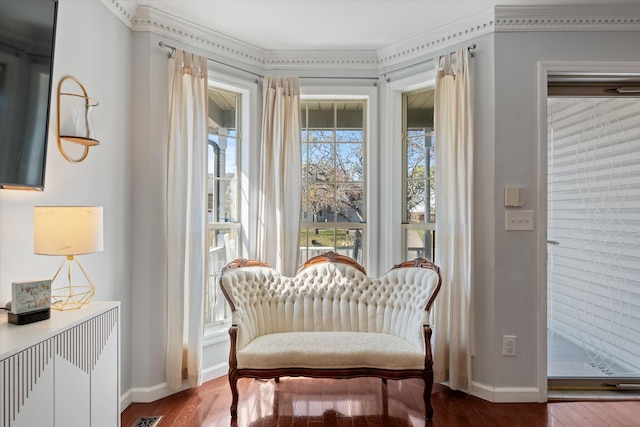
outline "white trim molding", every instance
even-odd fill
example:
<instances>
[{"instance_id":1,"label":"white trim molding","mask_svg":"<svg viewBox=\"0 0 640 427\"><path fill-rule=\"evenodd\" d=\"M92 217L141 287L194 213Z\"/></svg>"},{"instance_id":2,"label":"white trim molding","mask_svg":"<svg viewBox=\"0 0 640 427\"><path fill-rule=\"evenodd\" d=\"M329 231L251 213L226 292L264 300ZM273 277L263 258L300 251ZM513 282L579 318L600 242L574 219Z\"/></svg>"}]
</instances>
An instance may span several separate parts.
<instances>
[{"instance_id":1,"label":"white trim molding","mask_svg":"<svg viewBox=\"0 0 640 427\"><path fill-rule=\"evenodd\" d=\"M536 402L540 402L540 390L535 387L496 387L476 382L472 382L470 390L470 394L472 395L493 403L515 403Z\"/></svg>"},{"instance_id":2,"label":"white trim molding","mask_svg":"<svg viewBox=\"0 0 640 427\"><path fill-rule=\"evenodd\" d=\"M432 29L418 36L401 43L378 50L304 51L268 51L145 5L138 5L138 0L101 0L103 4L133 31L146 31L161 35L181 42L262 70L312 69L317 70L380 70L433 56L437 53L488 33L516 31L640 31L640 5L626 5L598 6L594 5L572 6L498 6L447 26Z\"/></svg>"},{"instance_id":3,"label":"white trim molding","mask_svg":"<svg viewBox=\"0 0 640 427\"><path fill-rule=\"evenodd\" d=\"M104 5L129 28L132 29L132 21L137 9L137 0L101 0Z\"/></svg>"},{"instance_id":4,"label":"white trim molding","mask_svg":"<svg viewBox=\"0 0 640 427\"><path fill-rule=\"evenodd\" d=\"M390 47L378 50L379 63L380 68L392 66L410 60L429 58L433 56L438 52L449 49L453 46L476 38L482 35L493 32L494 24L494 11L490 9L484 12L469 18L461 20L453 24L431 30L421 35Z\"/></svg>"},{"instance_id":5,"label":"white trim molding","mask_svg":"<svg viewBox=\"0 0 640 427\"><path fill-rule=\"evenodd\" d=\"M172 389L167 386L166 382L148 387L135 387L125 392L120 398L120 407L123 412L131 403L150 403L188 389L186 380L180 389ZM203 369L202 380L203 383L227 375L228 371L228 363L226 362Z\"/></svg>"},{"instance_id":6,"label":"white trim molding","mask_svg":"<svg viewBox=\"0 0 640 427\"><path fill-rule=\"evenodd\" d=\"M566 6L559 5L555 6L500 6L495 8L495 32L521 31L640 31L640 7L636 5L598 5Z\"/></svg>"}]
</instances>

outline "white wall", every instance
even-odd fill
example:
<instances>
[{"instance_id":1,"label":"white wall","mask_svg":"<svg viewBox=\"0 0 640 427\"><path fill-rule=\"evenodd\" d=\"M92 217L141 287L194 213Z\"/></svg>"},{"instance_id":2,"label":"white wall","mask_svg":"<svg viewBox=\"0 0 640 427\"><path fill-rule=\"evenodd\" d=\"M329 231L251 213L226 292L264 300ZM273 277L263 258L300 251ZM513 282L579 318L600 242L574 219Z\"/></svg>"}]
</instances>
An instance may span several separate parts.
<instances>
[{"instance_id":1,"label":"white wall","mask_svg":"<svg viewBox=\"0 0 640 427\"><path fill-rule=\"evenodd\" d=\"M494 201L496 197L494 186L496 165L495 158L495 123L496 81L494 77L496 51L494 45L494 34L489 34L474 41L477 46L471 65L474 77L474 168L474 209L472 265L472 295L474 315L473 327L475 334L474 352L472 370L473 381L483 384L493 384L494 371L498 368L488 356L493 354L494 321L494 297L492 289L495 282L495 244Z\"/></svg>"},{"instance_id":2,"label":"white wall","mask_svg":"<svg viewBox=\"0 0 640 427\"><path fill-rule=\"evenodd\" d=\"M132 98L133 105L132 156L133 169L132 184L134 198L132 204L132 219L133 231L131 237L133 256L133 333L133 387L143 389L164 384L166 308L166 234L164 213L165 209L167 120L168 114L168 72L167 51L157 47L157 38L149 33L133 33L134 55Z\"/></svg>"},{"instance_id":3,"label":"white wall","mask_svg":"<svg viewBox=\"0 0 640 427\"><path fill-rule=\"evenodd\" d=\"M538 212L539 197L545 198L545 193L539 193L538 182L540 171L538 163L538 86L537 71L539 61L637 61L640 55L637 32L516 32L495 34L495 144L484 140L483 145L493 150L495 170L491 172L487 164L483 174L494 174L494 189L486 188L476 194L476 200L487 198L493 201L493 216L476 222L475 227L495 229L495 245L493 271L495 282L482 283L476 290L493 295L493 313L476 310L476 323L491 321L493 333L477 336L477 343L487 341L493 345L476 354L474 379L499 388L522 387L536 387L538 383L538 334L546 334L545 330L538 331L539 298L538 277L538 263L544 263L545 259L538 259L539 240L535 232L504 232L503 187L509 185L525 186L527 203L523 208L535 210L536 228L545 227L546 212ZM517 357L502 357L502 338L505 334L517 336ZM493 364L495 372L490 371ZM546 184L541 190L546 191Z\"/></svg>"},{"instance_id":4,"label":"white wall","mask_svg":"<svg viewBox=\"0 0 640 427\"><path fill-rule=\"evenodd\" d=\"M56 140L56 94L53 95L49 135L45 188L43 192L0 190L0 301L5 302L11 299L11 282L52 277L63 258L33 255L33 207L39 205L100 205L104 207L104 252L80 256L81 261L97 288L94 300L118 300L122 302L121 342L122 390L126 392L131 386L131 189L131 113L130 98L131 84L131 31L98 1L80 1L60 0L58 16L53 77L53 89L56 93L58 85L63 76L71 75L82 81L90 96L100 102L93 115L99 146L92 148L86 160L78 164L67 163L58 150Z\"/></svg>"}]
</instances>

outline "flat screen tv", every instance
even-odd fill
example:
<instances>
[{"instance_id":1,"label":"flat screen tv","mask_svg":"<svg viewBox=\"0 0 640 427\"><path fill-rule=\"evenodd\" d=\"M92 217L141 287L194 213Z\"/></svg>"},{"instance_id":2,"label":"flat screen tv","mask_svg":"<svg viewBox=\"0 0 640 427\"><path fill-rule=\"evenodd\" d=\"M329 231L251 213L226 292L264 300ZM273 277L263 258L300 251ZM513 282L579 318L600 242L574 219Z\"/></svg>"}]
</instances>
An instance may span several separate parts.
<instances>
[{"instance_id":1,"label":"flat screen tv","mask_svg":"<svg viewBox=\"0 0 640 427\"><path fill-rule=\"evenodd\" d=\"M57 14L57 0L0 0L0 188L13 189L27 189L44 190L44 185L49 117L51 101L52 85L51 81Z\"/></svg>"}]
</instances>

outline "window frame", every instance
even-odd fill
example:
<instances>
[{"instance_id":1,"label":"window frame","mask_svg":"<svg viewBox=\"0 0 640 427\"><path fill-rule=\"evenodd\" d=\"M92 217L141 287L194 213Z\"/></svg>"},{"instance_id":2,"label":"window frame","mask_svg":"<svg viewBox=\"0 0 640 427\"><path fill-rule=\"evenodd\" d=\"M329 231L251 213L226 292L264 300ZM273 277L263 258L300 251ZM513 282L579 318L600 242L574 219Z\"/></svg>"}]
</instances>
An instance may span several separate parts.
<instances>
[{"instance_id":1,"label":"window frame","mask_svg":"<svg viewBox=\"0 0 640 427\"><path fill-rule=\"evenodd\" d=\"M255 257L255 249L251 253L249 242L256 237L256 226L251 225L257 223L257 213L252 211L248 208L257 204L257 194L252 194L248 189L257 187L260 156L255 149L258 145L260 130L260 116L259 87L257 81L249 81L245 78L221 73L216 67L215 63L209 62L209 76L207 90L211 87L240 95L237 129L237 185L236 192L237 198L236 207L238 211L237 222L229 222L207 223L206 231L207 235L205 253L209 252L208 233L212 230L233 228L237 230L236 256L246 258ZM217 342L221 334L225 335L231 322L231 316L219 323L204 324L204 330L205 346ZM206 256L205 286L208 286L209 257Z\"/></svg>"},{"instance_id":2,"label":"window frame","mask_svg":"<svg viewBox=\"0 0 640 427\"><path fill-rule=\"evenodd\" d=\"M408 120L408 109L407 100L408 96L418 93L430 91L435 91L435 87L431 86L427 86L414 90L402 92L402 176L401 174L402 188L401 221L401 238L400 243L403 259L409 260L409 256L410 248L408 247L407 234L410 231L421 231L431 233L430 258L424 253L416 255L435 262L435 236L436 222L425 221L424 223L412 222L406 215L406 211L408 191L408 178L407 174L408 164L409 135ZM424 131L425 139L430 133L432 140L435 130L433 127L430 132ZM431 179L427 178L427 186Z\"/></svg>"},{"instance_id":3,"label":"window frame","mask_svg":"<svg viewBox=\"0 0 640 427\"><path fill-rule=\"evenodd\" d=\"M379 195L377 181L374 174L376 168L370 165L378 165L377 110L377 90L375 86L307 86L301 85L301 100L337 101L362 100L366 102L367 109L364 118L366 141L364 145L364 164L365 174L363 178L366 219L366 223L344 223L340 222L324 223L317 228L325 227L342 229L347 224L354 224L361 228L363 233L362 264L369 274L377 274L377 266L374 261L378 256L378 237L375 231L377 228ZM300 264L305 260L299 260Z\"/></svg>"},{"instance_id":4,"label":"window frame","mask_svg":"<svg viewBox=\"0 0 640 427\"><path fill-rule=\"evenodd\" d=\"M404 172L402 162L402 131L403 127L402 108L402 97L403 93L426 89L435 86L436 71L431 63L427 63L409 76L399 76L384 82L381 91L381 97L384 101L381 105L379 128L382 141L379 150L379 156L383 161L378 168L379 191L385 203L379 205L379 227L377 232L379 241L385 243L379 245L377 262L379 266L378 274L384 273L395 264L405 261L402 237L403 210L404 206L402 202L402 177Z\"/></svg>"}]
</instances>

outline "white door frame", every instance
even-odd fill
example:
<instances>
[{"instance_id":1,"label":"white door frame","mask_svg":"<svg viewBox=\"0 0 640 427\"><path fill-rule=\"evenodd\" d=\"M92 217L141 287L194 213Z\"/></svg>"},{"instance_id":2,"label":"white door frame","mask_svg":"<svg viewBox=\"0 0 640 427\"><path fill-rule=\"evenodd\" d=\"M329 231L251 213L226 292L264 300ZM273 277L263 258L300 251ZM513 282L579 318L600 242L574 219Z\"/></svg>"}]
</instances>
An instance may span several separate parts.
<instances>
[{"instance_id":1,"label":"white door frame","mask_svg":"<svg viewBox=\"0 0 640 427\"><path fill-rule=\"evenodd\" d=\"M537 344L538 352L537 356L538 376L539 402L546 402L548 398L547 387L547 219L547 169L548 137L547 120L548 76L556 74L576 74L596 76L606 74L633 75L640 76L640 62L590 62L540 61L538 65L538 86L537 91L538 113L538 218L537 238L538 250L538 331Z\"/></svg>"}]
</instances>

